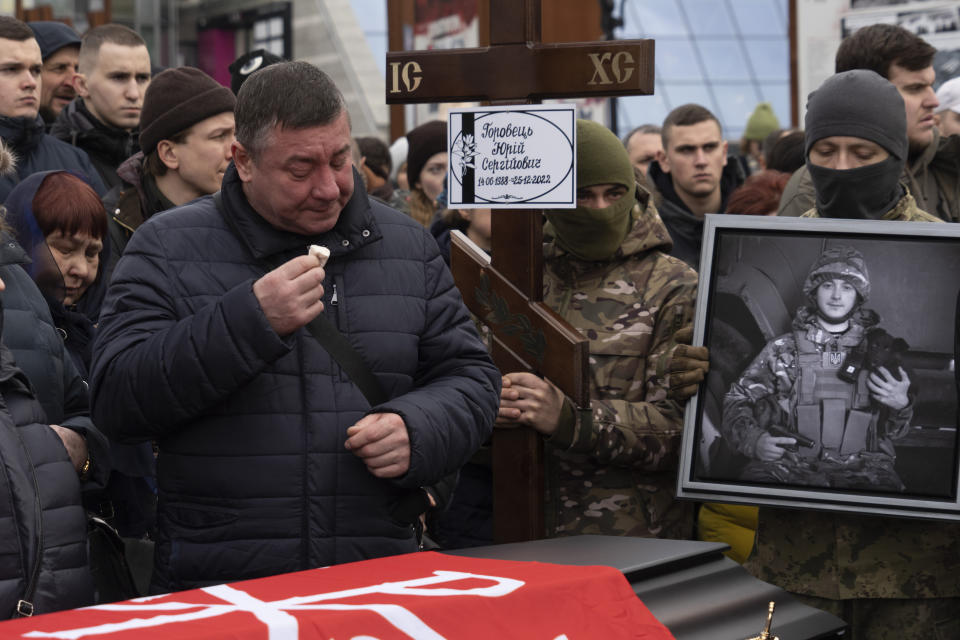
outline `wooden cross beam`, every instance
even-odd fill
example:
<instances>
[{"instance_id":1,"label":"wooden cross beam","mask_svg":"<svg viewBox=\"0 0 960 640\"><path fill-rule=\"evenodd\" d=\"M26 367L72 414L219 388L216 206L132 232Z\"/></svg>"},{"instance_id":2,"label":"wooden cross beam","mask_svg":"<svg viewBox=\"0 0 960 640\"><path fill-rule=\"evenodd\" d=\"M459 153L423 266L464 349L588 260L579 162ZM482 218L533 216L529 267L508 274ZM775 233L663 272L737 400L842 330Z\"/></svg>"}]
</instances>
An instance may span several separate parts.
<instances>
[{"instance_id":1,"label":"wooden cross beam","mask_svg":"<svg viewBox=\"0 0 960 640\"><path fill-rule=\"evenodd\" d=\"M556 44L541 44L541 0L489 0L490 45L482 48L434 51L388 52L387 57L387 104L397 104L452 101L531 102L546 98L653 94L653 40ZM544 376L560 388L579 407L589 409L589 341L543 303L542 212L528 210L500 211L492 217L492 262L453 234L450 265L467 307L490 326L493 336L492 356L502 372L529 370ZM531 429L497 429L493 439L494 539L502 543L542 538L545 534L544 504L543 447L539 435Z\"/></svg>"}]
</instances>

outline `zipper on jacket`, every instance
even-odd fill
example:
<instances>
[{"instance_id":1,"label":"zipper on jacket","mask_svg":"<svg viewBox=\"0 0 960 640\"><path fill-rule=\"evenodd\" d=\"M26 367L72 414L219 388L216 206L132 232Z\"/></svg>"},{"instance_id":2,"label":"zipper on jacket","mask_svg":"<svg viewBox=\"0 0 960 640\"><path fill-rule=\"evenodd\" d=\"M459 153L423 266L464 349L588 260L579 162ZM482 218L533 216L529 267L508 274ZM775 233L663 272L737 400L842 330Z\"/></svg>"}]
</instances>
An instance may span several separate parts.
<instances>
[{"instance_id":1,"label":"zipper on jacket","mask_svg":"<svg viewBox=\"0 0 960 640\"><path fill-rule=\"evenodd\" d=\"M346 333L348 329L347 322L347 317L346 300L344 296L345 286L342 274L335 275L332 287L332 293L331 306L337 310L330 319L334 321L339 331Z\"/></svg>"}]
</instances>

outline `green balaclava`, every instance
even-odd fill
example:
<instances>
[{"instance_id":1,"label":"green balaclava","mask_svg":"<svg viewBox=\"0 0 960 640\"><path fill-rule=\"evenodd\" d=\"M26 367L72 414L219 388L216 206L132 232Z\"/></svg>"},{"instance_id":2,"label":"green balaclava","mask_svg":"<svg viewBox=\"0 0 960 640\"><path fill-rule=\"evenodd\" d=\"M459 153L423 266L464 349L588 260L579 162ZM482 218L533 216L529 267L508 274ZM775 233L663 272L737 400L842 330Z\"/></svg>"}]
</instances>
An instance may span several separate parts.
<instances>
[{"instance_id":1,"label":"green balaclava","mask_svg":"<svg viewBox=\"0 0 960 640\"><path fill-rule=\"evenodd\" d=\"M557 244L563 249L583 260L592 261L602 261L612 257L625 239L633 223L631 213L636 203L636 181L632 165L626 150L618 138L606 127L596 122L580 119L577 123L577 189L604 184L624 185L628 189L625 195L608 207L600 209L579 206L575 209L547 210L545 215L555 234Z\"/></svg>"}]
</instances>

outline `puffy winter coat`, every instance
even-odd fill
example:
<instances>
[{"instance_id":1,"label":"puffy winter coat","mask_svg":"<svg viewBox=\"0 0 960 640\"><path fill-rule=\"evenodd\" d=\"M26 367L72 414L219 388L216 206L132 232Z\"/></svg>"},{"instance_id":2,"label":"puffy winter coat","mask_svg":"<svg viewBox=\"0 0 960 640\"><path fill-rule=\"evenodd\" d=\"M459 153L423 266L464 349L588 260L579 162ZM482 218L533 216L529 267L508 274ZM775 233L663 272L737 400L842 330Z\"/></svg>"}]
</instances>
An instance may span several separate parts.
<instances>
[{"instance_id":1,"label":"puffy winter coat","mask_svg":"<svg viewBox=\"0 0 960 640\"><path fill-rule=\"evenodd\" d=\"M44 132L43 120L38 115L37 119L0 117L0 137L15 154L17 159L15 172L0 176L0 202L4 201L9 193L20 180L36 172L57 169L77 171L88 177L91 185L102 196L107 192L96 170L85 152Z\"/></svg>"},{"instance_id":2,"label":"puffy winter coat","mask_svg":"<svg viewBox=\"0 0 960 640\"><path fill-rule=\"evenodd\" d=\"M482 345L432 237L411 219L367 197L355 172L356 190L331 231L313 238L274 229L248 205L235 169L231 166L223 181L223 208L238 227L234 233L210 196L150 218L133 235L111 281L95 346L92 382L95 420L117 439L158 441L158 537L153 590L166 590L286 572L415 550L413 527L392 516L391 509L407 491L432 483L461 466L490 434L499 402L500 377ZM286 260L304 253L311 242L331 248L324 287L325 314L347 338L374 373L390 399L374 409L306 328L282 338L272 330L252 290L253 282L266 272L258 261L271 255ZM344 445L346 429L370 411L398 413L406 422L412 451L409 472L393 481L376 479Z\"/></svg>"},{"instance_id":3,"label":"puffy winter coat","mask_svg":"<svg viewBox=\"0 0 960 640\"><path fill-rule=\"evenodd\" d=\"M672 176L662 170L658 162L654 160L648 170L648 178L654 189L653 193L654 203L673 243L670 255L679 258L695 269L699 268L700 262L704 221L704 216L695 216L677 194L672 181ZM721 196L720 213L725 211L730 195L746 180L743 168L734 156L729 156L721 174L720 181Z\"/></svg>"},{"instance_id":4,"label":"puffy winter coat","mask_svg":"<svg viewBox=\"0 0 960 640\"><path fill-rule=\"evenodd\" d=\"M84 490L104 487L111 467L109 445L106 439L90 420L88 388L69 355L55 327L46 301L34 282L18 262L27 262L26 253L4 232L0 237L0 276L7 287L0 296L3 302L3 341L15 357L17 365L27 377L49 423L69 428L85 437L92 465Z\"/></svg>"},{"instance_id":5,"label":"puffy winter coat","mask_svg":"<svg viewBox=\"0 0 960 640\"><path fill-rule=\"evenodd\" d=\"M87 563L86 518L80 499L80 483L73 465L59 437L51 428L24 375L14 364L12 353L0 344L0 531L5 532L0 538L0 619L14 616L19 599L29 601L37 614L93 604L94 588Z\"/></svg>"}]
</instances>

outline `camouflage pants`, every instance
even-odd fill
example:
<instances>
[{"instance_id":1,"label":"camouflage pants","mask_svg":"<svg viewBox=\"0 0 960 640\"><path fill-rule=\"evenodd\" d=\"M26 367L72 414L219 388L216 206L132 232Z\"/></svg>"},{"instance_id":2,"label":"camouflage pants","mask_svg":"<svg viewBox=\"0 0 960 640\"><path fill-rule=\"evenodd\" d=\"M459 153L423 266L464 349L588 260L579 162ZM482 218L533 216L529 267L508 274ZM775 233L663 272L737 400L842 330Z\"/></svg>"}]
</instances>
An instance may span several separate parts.
<instances>
[{"instance_id":1,"label":"camouflage pants","mask_svg":"<svg viewBox=\"0 0 960 640\"><path fill-rule=\"evenodd\" d=\"M960 598L906 599L870 599L834 600L797 594L790 594L805 604L828 612L844 620L850 627L849 640L960 640Z\"/></svg>"}]
</instances>

